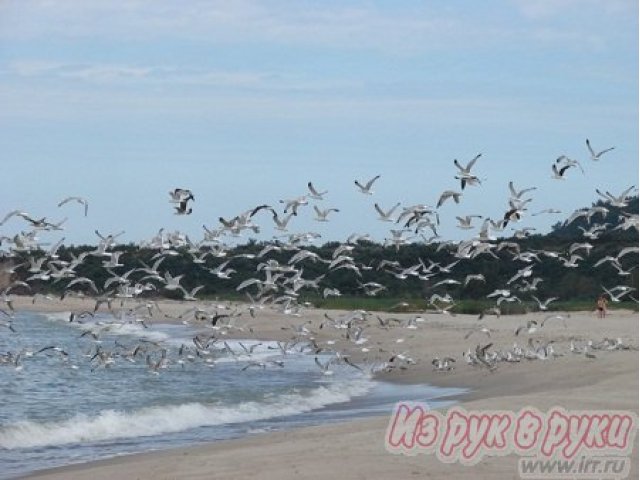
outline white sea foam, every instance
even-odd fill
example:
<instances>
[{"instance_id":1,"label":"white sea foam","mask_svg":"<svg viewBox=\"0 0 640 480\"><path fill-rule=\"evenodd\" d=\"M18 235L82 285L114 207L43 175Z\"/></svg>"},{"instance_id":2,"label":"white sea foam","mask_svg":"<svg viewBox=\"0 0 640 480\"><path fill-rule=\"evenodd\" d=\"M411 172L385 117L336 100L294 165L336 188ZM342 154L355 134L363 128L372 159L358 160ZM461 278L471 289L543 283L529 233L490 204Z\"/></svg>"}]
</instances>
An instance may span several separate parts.
<instances>
[{"instance_id":1,"label":"white sea foam","mask_svg":"<svg viewBox=\"0 0 640 480\"><path fill-rule=\"evenodd\" d=\"M105 320L104 316L93 319L85 319L81 322L77 321L73 322L69 322L69 317L72 312L55 312L43 314L49 321L58 322L62 322L72 327L82 330L93 329L102 330L103 334L129 336L135 337L157 342L166 342L171 339L169 334L158 329L150 328L146 328L139 324L119 321L112 318Z\"/></svg>"},{"instance_id":2,"label":"white sea foam","mask_svg":"<svg viewBox=\"0 0 640 480\"><path fill-rule=\"evenodd\" d=\"M179 347L182 344L191 344L192 332L176 325L159 323L146 328L139 323L121 322L110 317L98 316L91 319L87 318L80 322L68 322L71 312L59 312L43 313L42 315L50 321L65 324L80 330L94 329L98 331L102 330L104 335L118 335L134 337ZM276 341L262 341L251 339L227 339L226 342L237 355L236 357L231 356L218 358L217 362L228 362L258 360L281 355ZM246 355L240 343L249 348L258 343L251 356ZM224 345L220 342L211 347L218 350L225 350ZM289 353L297 353L289 349Z\"/></svg>"},{"instance_id":3,"label":"white sea foam","mask_svg":"<svg viewBox=\"0 0 640 480\"><path fill-rule=\"evenodd\" d=\"M121 324L117 324L113 327L108 329L108 334L130 336L156 342L167 342L171 337L166 333L152 328L145 328L140 325L131 323L125 323Z\"/></svg>"},{"instance_id":4,"label":"white sea foam","mask_svg":"<svg viewBox=\"0 0 640 480\"><path fill-rule=\"evenodd\" d=\"M67 312L60 312L40 313L39 315L43 316L47 319L51 321L56 321L69 323L69 317L71 313L70 311L65 311Z\"/></svg>"},{"instance_id":5,"label":"white sea foam","mask_svg":"<svg viewBox=\"0 0 640 480\"><path fill-rule=\"evenodd\" d=\"M278 347L276 341L261 341L250 339L229 339L224 342L232 349L235 355L232 355L225 352L225 355L216 359L215 363L224 363L243 362L267 360L271 358L280 356L281 352ZM226 346L222 343L218 342L211 347L220 352L226 351ZM247 349L254 347L251 354L247 354L240 344L244 345Z\"/></svg>"},{"instance_id":6,"label":"white sea foam","mask_svg":"<svg viewBox=\"0 0 640 480\"><path fill-rule=\"evenodd\" d=\"M195 403L149 407L131 411L102 410L97 416L77 415L67 420L56 422L46 422L22 421L13 423L0 428L0 447L7 449L26 448L89 442L96 442L177 432L199 427L242 423L305 413L333 404L347 401L356 396L365 395L373 386L373 382L365 379L360 379L347 382L342 381L321 386L304 393L292 393L276 395L263 401L255 401L243 402L236 405L222 405Z\"/></svg>"}]
</instances>

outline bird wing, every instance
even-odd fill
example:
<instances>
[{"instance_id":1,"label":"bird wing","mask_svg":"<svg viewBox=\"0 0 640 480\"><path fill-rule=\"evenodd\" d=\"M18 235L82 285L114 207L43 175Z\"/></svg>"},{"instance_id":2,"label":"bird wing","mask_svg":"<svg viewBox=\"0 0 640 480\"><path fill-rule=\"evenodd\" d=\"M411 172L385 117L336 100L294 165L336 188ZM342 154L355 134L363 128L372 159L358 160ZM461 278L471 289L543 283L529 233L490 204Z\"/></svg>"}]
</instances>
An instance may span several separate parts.
<instances>
[{"instance_id":1,"label":"bird wing","mask_svg":"<svg viewBox=\"0 0 640 480\"><path fill-rule=\"evenodd\" d=\"M7 220L13 216L18 215L22 216L25 215L27 215L19 210L15 210L10 212L9 212L0 223L0 225L4 224Z\"/></svg>"},{"instance_id":2,"label":"bird wing","mask_svg":"<svg viewBox=\"0 0 640 480\"><path fill-rule=\"evenodd\" d=\"M629 193L630 192L636 187L632 185L632 186L627 189L621 193L621 194L619 198L624 199Z\"/></svg>"},{"instance_id":3,"label":"bird wing","mask_svg":"<svg viewBox=\"0 0 640 480\"><path fill-rule=\"evenodd\" d=\"M312 195L316 197L323 197L321 196L327 193L328 193L328 191L320 192L318 192L316 188L313 186L312 182L308 182L307 186Z\"/></svg>"},{"instance_id":4,"label":"bird wing","mask_svg":"<svg viewBox=\"0 0 640 480\"><path fill-rule=\"evenodd\" d=\"M68 197L62 200L62 201L58 203L58 207L60 207L65 204L72 200L77 199L77 197Z\"/></svg>"},{"instance_id":5,"label":"bird wing","mask_svg":"<svg viewBox=\"0 0 640 480\"><path fill-rule=\"evenodd\" d=\"M319 196L318 192L317 191L314 187L312 183L313 182L308 182L307 186L310 192L315 196Z\"/></svg>"},{"instance_id":6,"label":"bird wing","mask_svg":"<svg viewBox=\"0 0 640 480\"><path fill-rule=\"evenodd\" d=\"M598 152L596 156L599 157L605 153L606 153L610 151L615 149L615 147L611 147L609 148L608 148L599 152Z\"/></svg>"},{"instance_id":7,"label":"bird wing","mask_svg":"<svg viewBox=\"0 0 640 480\"><path fill-rule=\"evenodd\" d=\"M594 151L591 146L590 143L589 139L586 139L586 145L592 157L596 156Z\"/></svg>"},{"instance_id":8,"label":"bird wing","mask_svg":"<svg viewBox=\"0 0 640 480\"><path fill-rule=\"evenodd\" d=\"M192 290L190 295L193 296L195 296L203 287L204 289L204 285L199 285L201 286L198 286L193 289Z\"/></svg>"},{"instance_id":9,"label":"bird wing","mask_svg":"<svg viewBox=\"0 0 640 480\"><path fill-rule=\"evenodd\" d=\"M476 162L481 156L482 154L480 153L469 162L466 168L467 171L470 171L473 166Z\"/></svg>"},{"instance_id":10,"label":"bird wing","mask_svg":"<svg viewBox=\"0 0 640 480\"><path fill-rule=\"evenodd\" d=\"M366 183L365 187L368 191L372 186L373 184L379 177L380 179L380 175L377 175L371 179Z\"/></svg>"}]
</instances>

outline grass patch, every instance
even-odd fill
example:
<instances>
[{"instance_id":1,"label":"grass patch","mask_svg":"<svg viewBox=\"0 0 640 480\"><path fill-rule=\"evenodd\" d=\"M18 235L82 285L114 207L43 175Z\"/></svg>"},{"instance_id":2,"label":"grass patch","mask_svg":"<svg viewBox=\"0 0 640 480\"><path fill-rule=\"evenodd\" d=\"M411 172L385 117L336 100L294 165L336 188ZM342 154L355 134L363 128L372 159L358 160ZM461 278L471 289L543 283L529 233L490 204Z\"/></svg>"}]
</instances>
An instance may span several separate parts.
<instances>
[{"instance_id":1,"label":"grass patch","mask_svg":"<svg viewBox=\"0 0 640 480\"><path fill-rule=\"evenodd\" d=\"M310 295L301 295L297 302L301 303L308 302L316 308L328 310L364 310L369 311L406 313L417 312L427 312L433 309L424 298L391 297L387 296L372 297L362 296L344 296L323 298L322 296ZM496 305L495 301L490 299L464 299L456 301L451 313L476 315ZM548 312L595 311L595 301L576 299L578 300L556 301L551 303ZM532 301L524 301L523 303L513 302L514 303L503 302L500 308L503 315L512 315L538 311L537 303ZM242 302L247 301L246 296L235 294L223 294L202 299L206 301L219 301ZM631 301L625 301L618 303L609 302L609 310L620 310L624 309L638 312L638 303Z\"/></svg>"}]
</instances>

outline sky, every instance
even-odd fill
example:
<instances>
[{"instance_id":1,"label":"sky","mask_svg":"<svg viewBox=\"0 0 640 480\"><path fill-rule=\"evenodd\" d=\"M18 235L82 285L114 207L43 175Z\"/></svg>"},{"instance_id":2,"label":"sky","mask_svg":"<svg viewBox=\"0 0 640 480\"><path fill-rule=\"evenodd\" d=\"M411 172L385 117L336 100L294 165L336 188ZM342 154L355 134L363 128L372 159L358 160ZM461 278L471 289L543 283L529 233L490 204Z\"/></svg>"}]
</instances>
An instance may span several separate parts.
<instances>
[{"instance_id":1,"label":"sky","mask_svg":"<svg viewBox=\"0 0 640 480\"><path fill-rule=\"evenodd\" d=\"M229 218L262 203L280 207L279 200L305 195L308 180L329 193L318 206L339 208L326 224L313 221L312 201L290 223L290 232L315 231L322 235L320 241L343 240L353 232L371 234L376 241L389 237L390 224L377 220L374 201L388 209L396 203L435 205L443 190L459 190L453 158L465 163L482 152L473 170L483 184L465 189L459 205L447 202L440 210L442 238L467 239L471 233L456 228L455 216L480 215L497 219L506 212L510 179L519 189L536 185L528 211L558 208L563 214L526 216L515 228L532 227L542 234L573 211L597 201L596 187L616 194L638 183L638 2L631 0L352 1L306 1L4 0L0 4L0 152L4 172L0 177L0 215L15 209L56 222L66 217L65 243L97 243L96 229L103 233L126 231L120 240L131 243L151 238L161 227L201 238L203 225L218 227L218 216ZM167 192L177 187L192 189L196 199L190 216L174 216ZM564 181L551 179L551 165L562 153L580 161L586 170L570 169ZM267 240L278 234L268 214L259 214L260 234L240 238ZM380 174L371 197L358 193L353 180L365 181ZM597 150L616 146L598 162L590 160L584 141L588 138ZM88 198L88 218L77 204L56 205L70 194ZM12 235L27 225L16 216L0 228L0 235Z\"/></svg>"}]
</instances>

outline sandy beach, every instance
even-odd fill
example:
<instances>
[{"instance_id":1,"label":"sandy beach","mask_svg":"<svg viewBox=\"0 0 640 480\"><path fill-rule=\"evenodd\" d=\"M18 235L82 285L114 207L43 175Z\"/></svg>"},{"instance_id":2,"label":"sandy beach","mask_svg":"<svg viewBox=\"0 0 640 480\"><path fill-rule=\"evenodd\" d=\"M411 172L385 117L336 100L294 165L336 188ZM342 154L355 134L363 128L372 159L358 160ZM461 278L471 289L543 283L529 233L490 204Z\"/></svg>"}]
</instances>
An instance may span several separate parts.
<instances>
[{"instance_id":1,"label":"sandy beach","mask_svg":"<svg viewBox=\"0 0 640 480\"><path fill-rule=\"evenodd\" d=\"M72 480L423 480L616 480L640 478L640 118L639 114L640 0L356 1L172 0L0 0L0 145L3 153L0 212L0 480L29 479Z\"/></svg>"},{"instance_id":2,"label":"sandy beach","mask_svg":"<svg viewBox=\"0 0 640 480\"><path fill-rule=\"evenodd\" d=\"M347 353L358 363L386 359L392 354L407 352L416 363L377 376L389 382L426 383L437 386L469 388L469 392L456 399L466 409L518 411L527 405L545 411L556 405L566 409L638 411L638 313L629 311L614 311L604 319L598 319L592 312L573 312L562 319L551 318L535 333L514 335L515 329L531 320L541 321L550 314L540 312L517 316L486 317L481 320L472 315L419 314L423 320L412 329L397 321L388 329L380 328L374 314L369 320L363 334L367 339L368 352L343 338L340 330L326 325L325 311L310 308L296 318L266 308L256 313L255 319L246 314L235 321L244 330L228 332L229 337L283 340L292 338L292 326L304 323L320 347L334 341L331 348ZM93 479L134 478L138 479L217 478L272 478L285 479L314 478L377 479L402 478L518 478L517 455L484 458L478 465L445 464L430 454L411 456L390 454L385 448L385 434L391 413L387 416L258 435L200 446L126 456L38 472L28 478L51 479ZM468 348L491 342L494 349L509 348L516 342L526 346L529 337L541 342L552 341L558 358L513 363L501 362L496 370L466 365L461 354ZM15 308L43 311L80 311L93 308L93 301L73 298L33 304L30 297L16 297ZM581 344L601 341L606 337L620 340L633 349L595 351L595 359L569 352L570 341ZM159 315L153 320L167 322L192 307L192 303L163 301L159 305L164 315ZM448 372L435 372L430 360L446 356L456 357L455 369ZM638 443L633 448L630 479L638 476ZM405 321L417 314L378 314L383 318L394 317ZM329 311L328 315L335 319L346 312ZM479 331L479 324L489 329L489 335ZM465 339L471 329L477 330Z\"/></svg>"}]
</instances>

